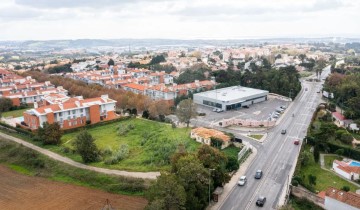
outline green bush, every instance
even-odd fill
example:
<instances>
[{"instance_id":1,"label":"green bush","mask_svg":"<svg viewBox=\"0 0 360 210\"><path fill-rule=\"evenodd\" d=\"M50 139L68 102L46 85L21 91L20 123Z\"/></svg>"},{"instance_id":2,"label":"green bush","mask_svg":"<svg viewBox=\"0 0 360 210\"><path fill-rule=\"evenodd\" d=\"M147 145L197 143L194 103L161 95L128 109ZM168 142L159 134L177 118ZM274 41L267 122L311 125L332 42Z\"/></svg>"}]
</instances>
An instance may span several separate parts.
<instances>
[{"instance_id":1,"label":"green bush","mask_svg":"<svg viewBox=\"0 0 360 210\"><path fill-rule=\"evenodd\" d=\"M350 191L350 187L348 186L344 186L340 189L346 192Z\"/></svg>"}]
</instances>

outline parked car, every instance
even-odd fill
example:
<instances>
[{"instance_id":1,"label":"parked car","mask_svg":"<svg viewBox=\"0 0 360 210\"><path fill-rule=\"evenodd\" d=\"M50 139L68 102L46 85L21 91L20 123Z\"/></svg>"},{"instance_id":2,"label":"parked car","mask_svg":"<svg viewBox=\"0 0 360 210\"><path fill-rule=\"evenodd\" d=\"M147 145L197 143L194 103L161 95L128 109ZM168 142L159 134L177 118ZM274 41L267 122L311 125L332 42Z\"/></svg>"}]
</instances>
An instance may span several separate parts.
<instances>
[{"instance_id":1,"label":"parked car","mask_svg":"<svg viewBox=\"0 0 360 210\"><path fill-rule=\"evenodd\" d=\"M249 106L247 105L241 107L245 108L249 108Z\"/></svg>"},{"instance_id":2,"label":"parked car","mask_svg":"<svg viewBox=\"0 0 360 210\"><path fill-rule=\"evenodd\" d=\"M284 105L281 105L280 108L284 109L288 108Z\"/></svg>"},{"instance_id":3,"label":"parked car","mask_svg":"<svg viewBox=\"0 0 360 210\"><path fill-rule=\"evenodd\" d=\"M305 88L305 91L309 90L307 89L309 88Z\"/></svg>"},{"instance_id":4,"label":"parked car","mask_svg":"<svg viewBox=\"0 0 360 210\"><path fill-rule=\"evenodd\" d=\"M223 112L223 110L219 108L218 108L216 112L218 113Z\"/></svg>"},{"instance_id":5,"label":"parked car","mask_svg":"<svg viewBox=\"0 0 360 210\"><path fill-rule=\"evenodd\" d=\"M239 187L240 186L244 186L245 185L247 180L246 177L247 176L241 176L238 182Z\"/></svg>"},{"instance_id":6,"label":"parked car","mask_svg":"<svg viewBox=\"0 0 360 210\"><path fill-rule=\"evenodd\" d=\"M266 197L262 196L261 196L257 199L256 204L257 206L262 207L263 207L266 201Z\"/></svg>"},{"instance_id":7,"label":"parked car","mask_svg":"<svg viewBox=\"0 0 360 210\"><path fill-rule=\"evenodd\" d=\"M217 108L213 108L213 110L211 111L216 112L217 110Z\"/></svg>"},{"instance_id":8,"label":"parked car","mask_svg":"<svg viewBox=\"0 0 360 210\"><path fill-rule=\"evenodd\" d=\"M300 141L300 139L299 141L298 139L294 141L295 146L296 145L299 145Z\"/></svg>"},{"instance_id":9,"label":"parked car","mask_svg":"<svg viewBox=\"0 0 360 210\"><path fill-rule=\"evenodd\" d=\"M261 179L263 173L262 170L257 170L254 177L256 178L254 179Z\"/></svg>"},{"instance_id":10,"label":"parked car","mask_svg":"<svg viewBox=\"0 0 360 210\"><path fill-rule=\"evenodd\" d=\"M283 129L281 132L281 134L286 134L286 129Z\"/></svg>"},{"instance_id":11,"label":"parked car","mask_svg":"<svg viewBox=\"0 0 360 210\"><path fill-rule=\"evenodd\" d=\"M235 142L242 143L242 139L240 138L235 137L234 140Z\"/></svg>"}]
</instances>

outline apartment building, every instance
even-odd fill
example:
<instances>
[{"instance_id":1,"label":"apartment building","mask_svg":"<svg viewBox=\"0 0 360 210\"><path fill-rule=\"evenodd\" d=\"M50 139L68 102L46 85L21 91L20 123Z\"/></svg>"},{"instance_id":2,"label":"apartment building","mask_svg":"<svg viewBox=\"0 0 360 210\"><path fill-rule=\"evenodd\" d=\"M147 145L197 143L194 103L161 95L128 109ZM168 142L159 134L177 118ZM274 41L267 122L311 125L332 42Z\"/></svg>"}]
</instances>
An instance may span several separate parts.
<instances>
[{"instance_id":1,"label":"apartment building","mask_svg":"<svg viewBox=\"0 0 360 210\"><path fill-rule=\"evenodd\" d=\"M50 124L55 122L59 123L62 129L67 129L79 127L86 125L87 123L94 124L103 121L111 120L117 118L115 111L116 105L116 101L108 97L108 95L102 95L101 97L85 99L81 97L70 98L64 102L61 101L55 102L52 104L39 107L37 103L34 103L34 108L30 110L25 111L23 115L25 120L21 123L21 127L30 128L31 130L35 130L42 126L46 122Z\"/></svg>"},{"instance_id":2,"label":"apartment building","mask_svg":"<svg viewBox=\"0 0 360 210\"><path fill-rule=\"evenodd\" d=\"M13 93L3 96L12 100L14 106L19 106L22 104L33 104L36 102L40 101L43 96L53 93L58 93L67 95L68 93L69 92L62 87L63 86L59 86L56 88L51 88L43 90L27 91L23 92Z\"/></svg>"}]
</instances>

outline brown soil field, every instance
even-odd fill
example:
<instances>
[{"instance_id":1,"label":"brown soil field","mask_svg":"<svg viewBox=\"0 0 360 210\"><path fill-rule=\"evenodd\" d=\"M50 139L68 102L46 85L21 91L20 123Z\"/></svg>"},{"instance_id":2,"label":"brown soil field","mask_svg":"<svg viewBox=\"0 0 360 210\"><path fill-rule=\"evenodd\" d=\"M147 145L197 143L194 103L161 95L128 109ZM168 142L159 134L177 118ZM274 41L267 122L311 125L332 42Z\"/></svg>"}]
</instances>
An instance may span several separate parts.
<instances>
[{"instance_id":1,"label":"brown soil field","mask_svg":"<svg viewBox=\"0 0 360 210\"><path fill-rule=\"evenodd\" d=\"M112 207L119 210L131 210L144 209L147 204L147 200L141 197L113 194L102 191L74 185L62 183L45 179L40 177L33 177L20 174L4 166L0 165L0 209L23 210L72 210L79 210L84 209L88 210L92 209L101 210L106 204L106 200L108 199Z\"/></svg>"}]
</instances>

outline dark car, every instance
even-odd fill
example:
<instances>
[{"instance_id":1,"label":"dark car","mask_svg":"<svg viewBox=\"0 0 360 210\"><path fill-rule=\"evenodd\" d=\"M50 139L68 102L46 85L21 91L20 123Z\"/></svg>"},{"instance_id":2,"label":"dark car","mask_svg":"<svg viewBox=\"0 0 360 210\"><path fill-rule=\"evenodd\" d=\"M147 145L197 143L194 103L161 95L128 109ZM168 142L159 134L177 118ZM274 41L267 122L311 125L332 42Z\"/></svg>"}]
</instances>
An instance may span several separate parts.
<instances>
[{"instance_id":1,"label":"dark car","mask_svg":"<svg viewBox=\"0 0 360 210\"><path fill-rule=\"evenodd\" d=\"M254 179L261 179L263 172L261 170L257 170L254 177L256 178Z\"/></svg>"},{"instance_id":2,"label":"dark car","mask_svg":"<svg viewBox=\"0 0 360 210\"><path fill-rule=\"evenodd\" d=\"M286 134L286 129L283 129L281 132L281 134Z\"/></svg>"},{"instance_id":3,"label":"dark car","mask_svg":"<svg viewBox=\"0 0 360 210\"><path fill-rule=\"evenodd\" d=\"M261 196L257 199L256 204L257 206L262 207L263 207L266 201L266 197L262 196Z\"/></svg>"}]
</instances>

